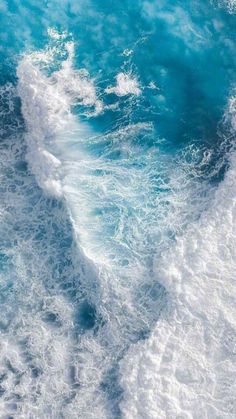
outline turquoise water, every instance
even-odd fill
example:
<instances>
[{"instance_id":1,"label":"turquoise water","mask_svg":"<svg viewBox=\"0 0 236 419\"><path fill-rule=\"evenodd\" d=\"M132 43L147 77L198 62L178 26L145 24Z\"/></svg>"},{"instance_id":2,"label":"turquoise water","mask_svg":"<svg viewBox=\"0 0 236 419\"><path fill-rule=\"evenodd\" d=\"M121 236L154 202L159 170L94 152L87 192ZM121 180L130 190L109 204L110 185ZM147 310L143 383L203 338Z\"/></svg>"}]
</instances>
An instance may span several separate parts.
<instances>
[{"instance_id":1,"label":"turquoise water","mask_svg":"<svg viewBox=\"0 0 236 419\"><path fill-rule=\"evenodd\" d=\"M129 372L123 367L127 354L147 339L166 315L170 324L175 324L174 294L158 269L180 238L211 210L216 194L230 167L233 134L229 101L234 96L236 55L236 20L233 3L208 1L108 1L75 1L1 0L0 5L0 62L1 152L0 165L1 187L0 265L2 316L0 323L1 339L0 411L3 418L155 418L196 417L192 406L177 412L159 411L158 396L154 410L129 410L129 394L126 383ZM209 417L233 418L235 411L219 409L218 415L211 412ZM154 396L152 390L145 384L148 400ZM181 277L187 268L183 259ZM202 280L207 282L205 273Z\"/></svg>"}]
</instances>

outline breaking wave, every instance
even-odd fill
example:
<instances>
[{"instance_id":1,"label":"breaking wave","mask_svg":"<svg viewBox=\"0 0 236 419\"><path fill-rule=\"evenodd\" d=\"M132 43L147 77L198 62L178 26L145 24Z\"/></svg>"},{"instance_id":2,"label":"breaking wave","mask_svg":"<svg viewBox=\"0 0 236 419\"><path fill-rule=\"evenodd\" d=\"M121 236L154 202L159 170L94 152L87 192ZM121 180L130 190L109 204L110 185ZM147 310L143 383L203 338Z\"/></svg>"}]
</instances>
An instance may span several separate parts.
<instances>
[{"instance_id":1,"label":"breaking wave","mask_svg":"<svg viewBox=\"0 0 236 419\"><path fill-rule=\"evenodd\" d=\"M58 5L56 1L49 2L45 16L38 1L31 7L47 28L35 47L28 45L17 52L11 74L0 88L1 136L0 276L1 280L0 297L2 305L0 355L0 411L3 417L30 418L206 418L235 418L235 287L234 283L235 253L235 158L234 143L236 124L235 96L233 91L225 112L226 98L234 84L233 69L233 15L211 2L197 4L189 11L187 2L167 5L163 2L141 1L135 4L114 5L114 12L110 11L108 1L100 8L85 0L86 13L73 1ZM3 1L0 10L19 23L15 8L29 21L28 9L14 1L11 7ZM84 36L79 28L74 30L77 14L87 29L88 19L92 21ZM54 8L57 25L47 26ZM109 25L101 30L104 16L108 16ZM132 28L134 35L127 41L127 28ZM30 40L30 31L26 30L24 37ZM114 47L108 49L111 37ZM227 3L232 13L234 4ZM69 27L61 31L55 27ZM12 73L16 64L16 78ZM156 53L157 38L160 45Z\"/></svg>"}]
</instances>

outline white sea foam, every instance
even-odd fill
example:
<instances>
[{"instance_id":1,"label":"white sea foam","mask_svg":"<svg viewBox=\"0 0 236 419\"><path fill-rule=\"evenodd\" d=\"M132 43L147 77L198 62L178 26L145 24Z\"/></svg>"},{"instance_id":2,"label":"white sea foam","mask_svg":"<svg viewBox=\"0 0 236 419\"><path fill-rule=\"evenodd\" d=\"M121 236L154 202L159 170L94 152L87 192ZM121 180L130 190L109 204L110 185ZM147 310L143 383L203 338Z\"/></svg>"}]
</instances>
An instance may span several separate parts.
<instances>
[{"instance_id":1,"label":"white sea foam","mask_svg":"<svg viewBox=\"0 0 236 419\"><path fill-rule=\"evenodd\" d=\"M86 70L74 70L72 65L74 54L74 47L73 42L65 42L65 44L57 44L48 49L27 55L22 59L18 67L17 73L19 80L18 87L18 91L22 101L22 108L28 131L26 138L28 146L28 160L32 171L35 175L39 185L49 193L58 196L62 196L60 176L60 161L49 151L57 136L68 135L69 131L73 130L74 119L71 110L71 106L77 104L82 104L86 106L94 107L96 113L102 112L102 103L97 99L96 92L93 82L89 78ZM43 73L42 68L45 70L53 61L55 64L55 55L59 53L67 52L68 58L63 61L60 69L54 72L51 77ZM64 40L66 33L61 35L52 29L49 35L58 41Z\"/></svg>"},{"instance_id":2,"label":"white sea foam","mask_svg":"<svg viewBox=\"0 0 236 419\"><path fill-rule=\"evenodd\" d=\"M57 276L57 266L60 249L57 245L55 225L65 239L69 237L68 224L59 207L55 206L53 212L55 226L46 214L50 209L38 188L34 179L24 168L24 147L21 136L22 122L17 115L15 98L16 92L14 86L8 85L0 89L1 107L4 102L5 109L0 109L1 117L5 123L1 126L7 135L6 140L1 139L0 175L1 179L1 268L0 272L2 313L0 325L1 333L0 356L1 392L0 417L16 416L20 418L45 417L57 417L60 413L60 394L70 396L69 365L71 361L72 347L73 343L70 337L73 323L73 306L63 294L57 281L54 282L54 292L49 292L52 275ZM73 278L73 267L63 267L62 276ZM52 316L52 321L47 320L47 315ZM68 256L70 249L63 249Z\"/></svg>"},{"instance_id":3,"label":"white sea foam","mask_svg":"<svg viewBox=\"0 0 236 419\"><path fill-rule=\"evenodd\" d=\"M117 95L118 96L125 96L131 94L138 96L141 94L141 90L139 86L138 80L133 75L121 72L122 73L117 74L116 79L116 84L114 87L110 87L106 88L106 93L110 94L113 93Z\"/></svg>"},{"instance_id":4,"label":"white sea foam","mask_svg":"<svg viewBox=\"0 0 236 419\"><path fill-rule=\"evenodd\" d=\"M212 156L209 150L204 153L191 147L191 164L182 155L181 164L160 152L156 146L143 153L136 140L141 132L143 140L154 132L151 123L130 124L99 136L87 131L72 114L72 106L77 103L93 109L93 114L101 111L103 105L97 97L95 87L85 71L78 71L73 68L73 44L53 35L54 41L63 43L65 51L61 51L61 43L43 51L23 57L18 69L19 84L18 89L21 97L23 114L28 130L26 138L28 149L27 158L39 184L45 191L64 197L71 216L75 237L89 259L82 260L78 252L83 289L89 296L103 322L97 333L86 332L75 346L72 336L66 335L66 328L72 320L73 307L69 307L62 335L46 329L46 337L42 338L40 321L30 332L31 323L21 332L33 336L37 332L38 339L33 337L33 352L39 361L46 347L52 346L47 352L49 359L43 366L46 376L41 376L44 389L42 399L38 400L35 408L41 415L50 410L50 397L53 401L55 417L62 412L67 417L109 417L110 412L106 395L101 389L101 382L128 347L131 341L135 341L155 324L166 300L165 286L174 298L174 292L164 275L166 269L153 269L153 260L159 246L159 256L172 241L173 236L204 210L207 182L197 180L201 169ZM124 362L122 384L126 391L127 398L122 407L126 417L156 417L152 409L158 409L156 395L153 403L149 393L141 386L136 386L135 378L131 387L130 374L126 376L128 367L135 374L132 359L126 358L127 366ZM138 85L127 79L119 92L137 94ZM97 283L85 270L90 258L97 267ZM97 147L103 148L103 157L89 154L86 147ZM169 321L173 322L169 334L177 327L174 320L179 312L174 305ZM68 362L73 370L73 383L79 384L73 394L71 382L68 378ZM137 395L144 410L133 399L129 389ZM118 151L122 157L114 162L110 156ZM142 355L133 348L131 358L138 359ZM55 364L50 370L50 355L54 358ZM41 339L42 349L37 354L37 344ZM164 329L166 325L164 317L159 324ZM24 405L24 413L29 412L29 405ZM62 407L64 398L71 399ZM55 59L59 53L62 64ZM165 255L161 264L165 267ZM138 391L143 391L143 400ZM159 337L160 343L166 336ZM181 265L181 258L178 254L178 260ZM209 204L213 190L209 195ZM90 411L91 404L95 408Z\"/></svg>"},{"instance_id":5,"label":"white sea foam","mask_svg":"<svg viewBox=\"0 0 236 419\"><path fill-rule=\"evenodd\" d=\"M224 180L218 188L210 208L201 216L200 220L192 224L183 235L178 238L176 244L155 263L156 278L166 287L172 300L169 310L162 316L147 342L133 346L122 363L122 385L125 391L125 397L121 407L125 418L142 418L159 419L192 418L196 419L211 418L234 419L236 414L236 361L236 284L235 279L236 255L236 156L234 151L230 160L230 167ZM235 130L235 99L230 100L230 114L232 118L232 125Z\"/></svg>"},{"instance_id":6,"label":"white sea foam","mask_svg":"<svg viewBox=\"0 0 236 419\"><path fill-rule=\"evenodd\" d=\"M236 1L234 0L223 0L223 4L227 7L228 11L232 13L235 13L236 9ZM220 4L222 3L220 0Z\"/></svg>"},{"instance_id":7,"label":"white sea foam","mask_svg":"<svg viewBox=\"0 0 236 419\"><path fill-rule=\"evenodd\" d=\"M73 326L67 328L69 335L66 339L61 329L60 338L36 321L37 331L32 325L29 317L29 324L21 329L21 334L30 336L32 355L38 362L42 370L41 383L42 398L37 398L33 412L37 411L40 417L47 414L57 417L62 412L68 417L110 417L106 392L100 390L101 383L112 366L115 358L119 357L127 343L126 333L142 329L143 325L149 322L151 315L151 309L144 318L137 319L136 310L132 310L134 303L129 284L121 274L121 283L117 287L118 270L112 272L109 263L111 248L107 256L100 239L92 244L97 231L100 235L95 222L97 218L90 214L101 202L104 194L108 193L106 200L110 199L108 190L111 177L99 178L100 182L94 182L92 171L101 170L109 171L109 166L83 152L83 147L88 139L88 133L78 122L72 113L72 105L79 104L93 109L92 114L101 112L102 104L97 98L94 86L85 71L74 70L72 65L73 53L73 44L53 35L53 39L59 43L40 52L33 53L23 57L18 67L18 92L21 98L23 114L27 129L26 139L27 145L27 159L39 185L46 193L64 197L71 215L76 238L86 253L97 265L98 276L96 285L93 275L88 274L89 259L82 259L80 249L75 257L80 266L78 270L82 289L97 308L97 315L102 317L104 324L100 332L96 336L92 333L81 334L78 346L71 337ZM23 386L21 398L25 401L20 405L22 414L28 415L32 405L25 395L32 379ZM141 129L145 132L153 128L147 124L137 124L117 134L117 138L126 133L131 132L135 133ZM138 262L136 270L138 277L142 276L145 269ZM40 359L46 350L49 359L45 362ZM125 300L121 298L124 286L127 290ZM50 356L55 364L49 372ZM73 392L73 380L80 386ZM72 383L70 377L69 368L74 370ZM37 261L33 258L35 269L40 270ZM124 255L117 254L118 260L124 260ZM109 235L106 231L105 245L108 249L107 239ZM59 64L56 59L57 54L62 58ZM117 175L122 176L122 170L118 168ZM72 310L70 319L71 323L74 308L70 305ZM130 331L125 331L127 321ZM62 314L61 319L64 327L65 322ZM93 136L89 141L98 141ZM92 403L94 412L89 411ZM121 190L116 198L121 198ZM112 302L114 310L109 310ZM49 404L50 398L52 405L51 411ZM54 71L49 70L52 64ZM95 254L99 246L99 254ZM63 43L66 51L63 53ZM131 274L130 267L127 274Z\"/></svg>"}]
</instances>

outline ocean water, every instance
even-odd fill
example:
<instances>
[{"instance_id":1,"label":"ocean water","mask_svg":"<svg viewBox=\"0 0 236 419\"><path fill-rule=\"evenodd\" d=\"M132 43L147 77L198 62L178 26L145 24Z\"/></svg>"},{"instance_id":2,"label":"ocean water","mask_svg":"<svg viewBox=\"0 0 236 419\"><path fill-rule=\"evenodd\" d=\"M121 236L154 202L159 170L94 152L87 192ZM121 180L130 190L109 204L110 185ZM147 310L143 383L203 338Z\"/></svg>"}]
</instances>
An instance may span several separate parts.
<instances>
[{"instance_id":1,"label":"ocean water","mask_svg":"<svg viewBox=\"0 0 236 419\"><path fill-rule=\"evenodd\" d=\"M236 265L236 156L235 152L236 106L236 1L198 0L126 0L114 2L107 0L0 0L0 220L0 296L1 306L0 329L0 418L97 419L232 419L236 417L236 311L235 269Z\"/></svg>"}]
</instances>

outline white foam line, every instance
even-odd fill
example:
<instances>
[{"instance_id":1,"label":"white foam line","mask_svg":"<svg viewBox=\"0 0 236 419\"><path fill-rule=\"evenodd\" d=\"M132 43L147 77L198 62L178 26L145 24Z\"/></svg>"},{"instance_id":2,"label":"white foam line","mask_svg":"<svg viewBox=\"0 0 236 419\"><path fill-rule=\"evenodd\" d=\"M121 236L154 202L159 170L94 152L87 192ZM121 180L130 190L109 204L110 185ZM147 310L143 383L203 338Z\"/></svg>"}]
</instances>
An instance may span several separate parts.
<instances>
[{"instance_id":1,"label":"white foam line","mask_svg":"<svg viewBox=\"0 0 236 419\"><path fill-rule=\"evenodd\" d=\"M57 32L53 30L53 37L62 42L61 48L67 52L68 58L63 61L59 70L54 72L51 77L45 74L40 69L40 65L45 70L54 60L59 47L49 48L44 51L37 52L23 57L17 69L17 74L19 79L18 86L18 90L22 103L22 110L27 126L28 133L26 136L28 147L27 157L32 171L36 177L39 185L48 193L59 197L63 195L60 176L60 160L53 155L52 149L54 149L56 136L68 136L68 132L76 130L76 126L75 120L71 112L71 106L75 104L81 103L85 106L90 106L94 107L96 113L102 112L102 103L97 99L95 87L85 71L77 71L73 69L72 65L74 54L74 47L73 42L64 42L65 34L56 36Z\"/></svg>"}]
</instances>

